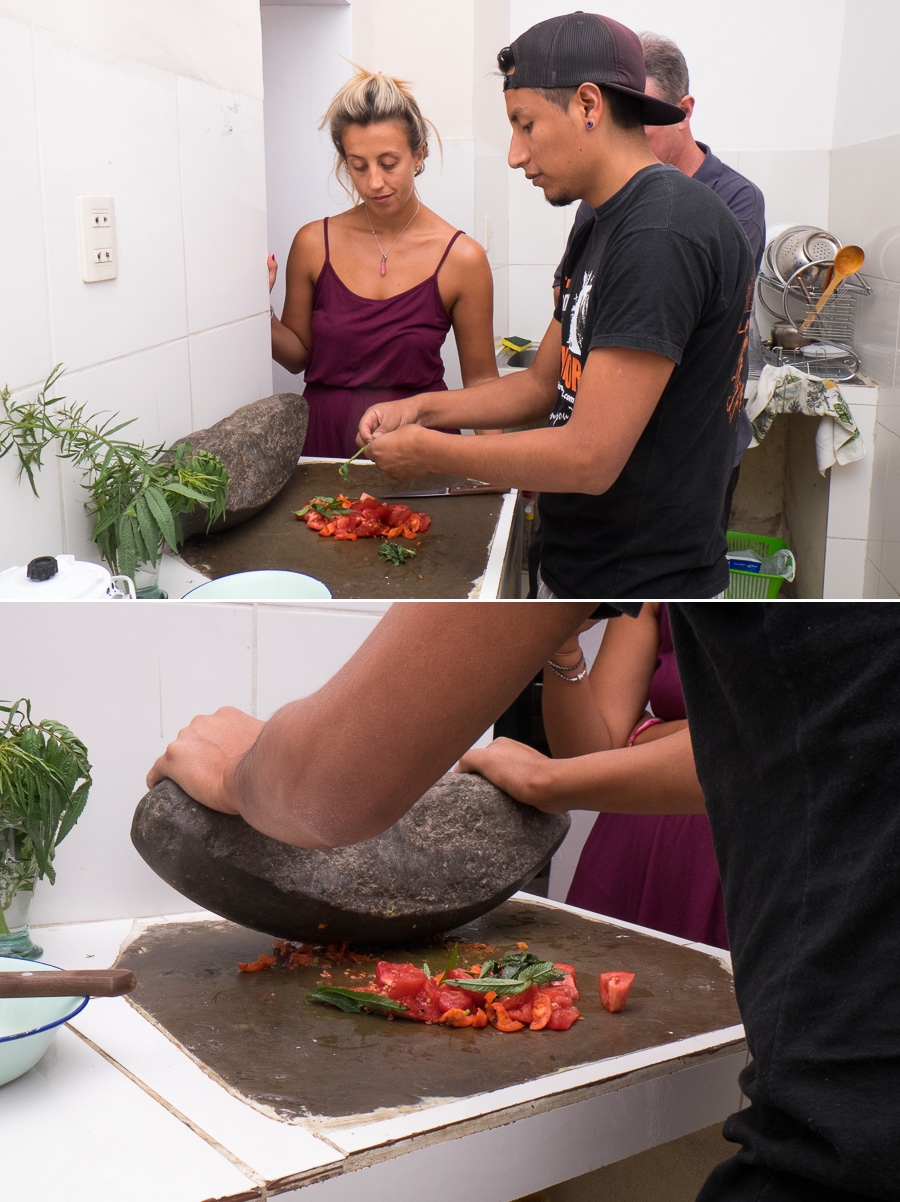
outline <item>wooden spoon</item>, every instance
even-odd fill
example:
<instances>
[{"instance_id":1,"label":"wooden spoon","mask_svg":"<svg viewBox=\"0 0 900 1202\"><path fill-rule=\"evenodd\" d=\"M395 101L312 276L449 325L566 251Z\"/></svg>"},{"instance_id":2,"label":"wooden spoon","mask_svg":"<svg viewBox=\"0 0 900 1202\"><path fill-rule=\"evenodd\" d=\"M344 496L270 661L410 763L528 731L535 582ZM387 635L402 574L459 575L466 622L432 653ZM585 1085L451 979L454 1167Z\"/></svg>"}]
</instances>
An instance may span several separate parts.
<instances>
[{"instance_id":1,"label":"wooden spoon","mask_svg":"<svg viewBox=\"0 0 900 1202\"><path fill-rule=\"evenodd\" d=\"M833 273L829 282L825 288L814 309L808 314L800 328L801 333L810 326L839 285L847 278L858 272L863 265L865 258L864 252L860 247L853 245L848 245L841 248L835 255Z\"/></svg>"},{"instance_id":2,"label":"wooden spoon","mask_svg":"<svg viewBox=\"0 0 900 1202\"><path fill-rule=\"evenodd\" d=\"M132 971L121 969L80 969L76 970L0 972L0 999L11 998L87 996L94 997L116 997L135 989L136 979Z\"/></svg>"}]
</instances>

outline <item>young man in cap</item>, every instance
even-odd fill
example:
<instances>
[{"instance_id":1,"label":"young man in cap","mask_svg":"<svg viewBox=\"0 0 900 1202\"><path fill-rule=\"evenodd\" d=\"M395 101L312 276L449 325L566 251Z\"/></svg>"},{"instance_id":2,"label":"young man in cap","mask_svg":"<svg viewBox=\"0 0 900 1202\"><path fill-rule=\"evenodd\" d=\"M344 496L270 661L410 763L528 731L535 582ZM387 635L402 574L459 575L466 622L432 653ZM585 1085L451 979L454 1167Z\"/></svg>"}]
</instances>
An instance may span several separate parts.
<instances>
[{"instance_id":1,"label":"young man in cap","mask_svg":"<svg viewBox=\"0 0 900 1202\"><path fill-rule=\"evenodd\" d=\"M709 189L658 162L647 141L643 126L680 123L683 110L646 94L643 52L637 35L609 18L577 12L534 25L499 55L512 134L509 158L557 206L583 197L596 212L595 221L577 236L565 264L566 287L531 368L481 386L375 406L360 421L360 438L377 464L398 479L439 470L539 492L541 595L563 597L711 597L728 584L723 506L736 441L753 266L745 235L727 208ZM549 419L547 427L473 439L440 434L438 426L517 426Z\"/></svg>"}]
</instances>

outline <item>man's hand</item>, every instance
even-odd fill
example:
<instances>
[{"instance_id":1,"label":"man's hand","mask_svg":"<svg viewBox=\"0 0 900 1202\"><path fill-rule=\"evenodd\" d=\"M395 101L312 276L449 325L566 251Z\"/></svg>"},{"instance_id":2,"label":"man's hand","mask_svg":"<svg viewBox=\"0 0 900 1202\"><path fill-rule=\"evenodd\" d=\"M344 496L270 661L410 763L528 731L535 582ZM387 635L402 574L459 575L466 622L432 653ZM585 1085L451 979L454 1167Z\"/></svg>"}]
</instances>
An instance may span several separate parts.
<instances>
[{"instance_id":1,"label":"man's hand","mask_svg":"<svg viewBox=\"0 0 900 1202\"><path fill-rule=\"evenodd\" d=\"M486 748L473 748L463 755L453 771L480 774L519 801L547 813L566 813L570 807L552 794L553 761L532 747L507 738L497 738Z\"/></svg>"},{"instance_id":2,"label":"man's hand","mask_svg":"<svg viewBox=\"0 0 900 1202\"><path fill-rule=\"evenodd\" d=\"M369 444L366 454L386 474L397 479L412 479L430 470L427 454L429 438L433 433L417 425L405 425L390 433L376 438Z\"/></svg>"},{"instance_id":3,"label":"man's hand","mask_svg":"<svg viewBox=\"0 0 900 1202\"><path fill-rule=\"evenodd\" d=\"M168 777L180 785L192 798L213 809L230 814L240 813L234 785L234 773L242 757L255 743L265 723L233 707L222 707L214 714L197 716L183 729L154 764L147 776L148 789Z\"/></svg>"},{"instance_id":4,"label":"man's hand","mask_svg":"<svg viewBox=\"0 0 900 1202\"><path fill-rule=\"evenodd\" d=\"M414 403L418 399L414 397L401 400L384 402L371 406L363 415L360 421L356 440L359 447L368 444L373 440L394 431L402 426L414 424L418 421L419 415L418 405Z\"/></svg>"}]
</instances>

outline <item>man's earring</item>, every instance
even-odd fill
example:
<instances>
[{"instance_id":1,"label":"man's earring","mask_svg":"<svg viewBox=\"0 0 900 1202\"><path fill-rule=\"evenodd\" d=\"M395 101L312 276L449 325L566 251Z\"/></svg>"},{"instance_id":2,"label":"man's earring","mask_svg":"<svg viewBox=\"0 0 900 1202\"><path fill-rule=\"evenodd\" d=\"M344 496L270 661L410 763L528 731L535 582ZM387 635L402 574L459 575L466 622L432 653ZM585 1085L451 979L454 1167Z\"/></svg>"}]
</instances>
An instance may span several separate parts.
<instances>
[{"instance_id":1,"label":"man's earring","mask_svg":"<svg viewBox=\"0 0 900 1202\"><path fill-rule=\"evenodd\" d=\"M591 119L586 122L586 128L588 129L592 129L594 125L594 123Z\"/></svg>"}]
</instances>

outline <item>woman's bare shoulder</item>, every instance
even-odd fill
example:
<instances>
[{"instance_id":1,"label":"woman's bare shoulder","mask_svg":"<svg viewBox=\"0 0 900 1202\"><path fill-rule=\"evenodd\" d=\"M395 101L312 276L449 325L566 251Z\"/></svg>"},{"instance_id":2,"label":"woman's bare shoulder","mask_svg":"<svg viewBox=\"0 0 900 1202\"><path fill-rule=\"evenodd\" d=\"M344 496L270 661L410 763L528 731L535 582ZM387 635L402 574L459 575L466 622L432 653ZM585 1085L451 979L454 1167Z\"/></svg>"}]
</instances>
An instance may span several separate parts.
<instances>
[{"instance_id":1,"label":"woman's bare shoulder","mask_svg":"<svg viewBox=\"0 0 900 1202\"><path fill-rule=\"evenodd\" d=\"M452 255L461 266L474 267L482 265L487 262L486 252L479 242L464 232L454 243L451 251Z\"/></svg>"}]
</instances>

